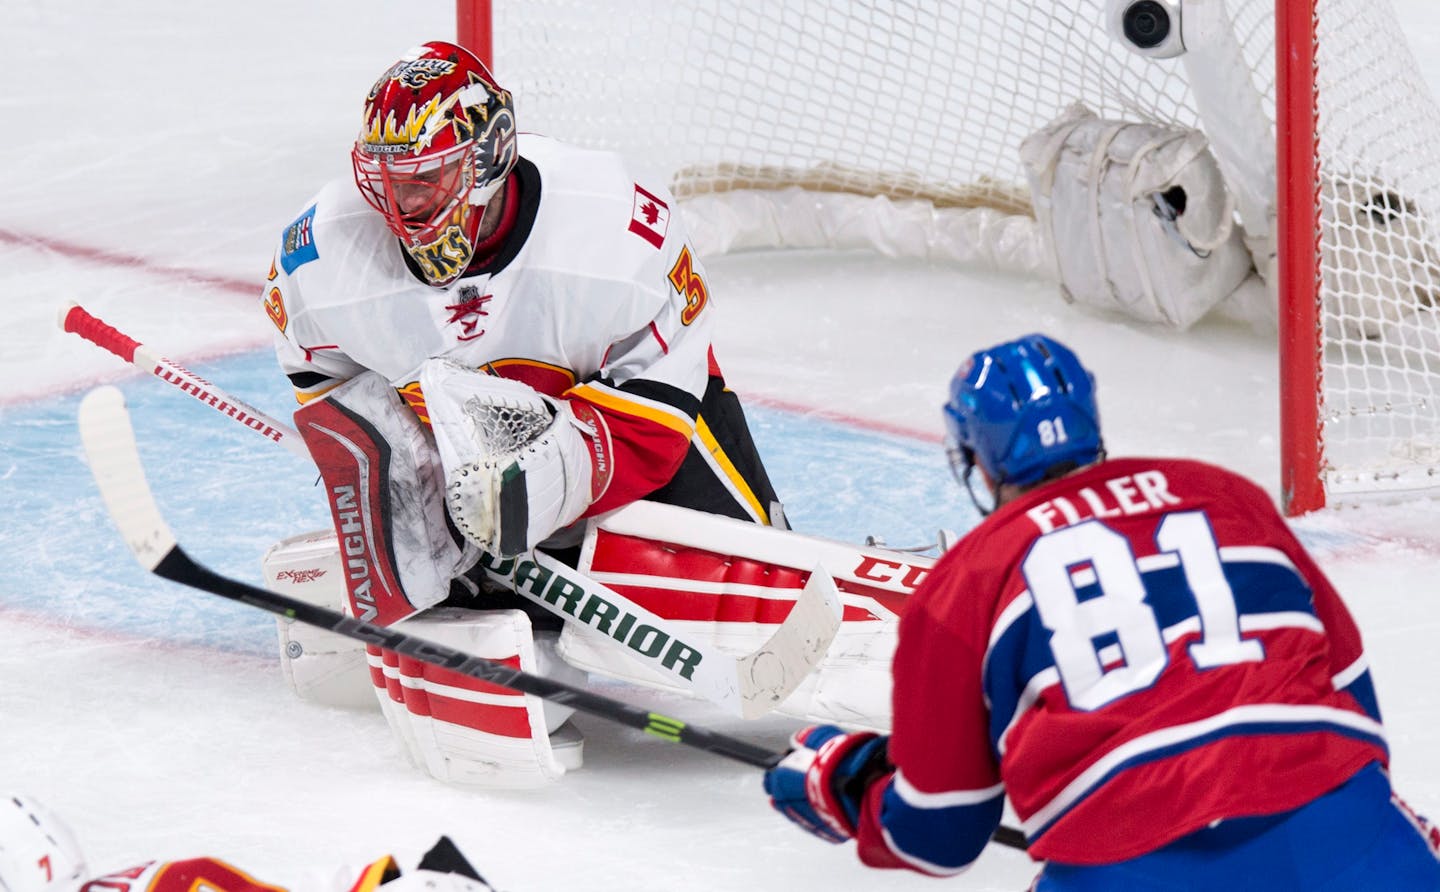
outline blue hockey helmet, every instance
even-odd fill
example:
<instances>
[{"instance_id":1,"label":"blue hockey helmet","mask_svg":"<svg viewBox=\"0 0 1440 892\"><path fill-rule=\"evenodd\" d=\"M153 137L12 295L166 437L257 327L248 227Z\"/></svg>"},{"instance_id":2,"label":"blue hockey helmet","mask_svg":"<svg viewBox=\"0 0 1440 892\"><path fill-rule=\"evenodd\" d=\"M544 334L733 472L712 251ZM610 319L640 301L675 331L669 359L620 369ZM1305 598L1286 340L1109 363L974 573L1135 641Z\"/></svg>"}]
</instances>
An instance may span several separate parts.
<instances>
[{"instance_id":1,"label":"blue hockey helmet","mask_svg":"<svg viewBox=\"0 0 1440 892\"><path fill-rule=\"evenodd\" d=\"M1094 379L1070 349L1046 335L1033 334L977 352L965 361L950 382L950 398L944 408L948 449L957 471L963 470L967 487L969 474L977 463L997 489L1001 484L1031 485L1059 471L1089 464L1105 456L1095 399Z\"/></svg>"}]
</instances>

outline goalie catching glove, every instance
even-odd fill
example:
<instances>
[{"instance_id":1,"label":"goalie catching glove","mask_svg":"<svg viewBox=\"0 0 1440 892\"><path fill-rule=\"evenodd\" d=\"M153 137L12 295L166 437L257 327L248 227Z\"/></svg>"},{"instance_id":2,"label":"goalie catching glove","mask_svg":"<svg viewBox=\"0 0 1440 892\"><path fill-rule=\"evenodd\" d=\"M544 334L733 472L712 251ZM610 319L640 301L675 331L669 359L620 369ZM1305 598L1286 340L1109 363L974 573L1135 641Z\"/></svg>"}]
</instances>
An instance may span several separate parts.
<instances>
[{"instance_id":1,"label":"goalie catching glove","mask_svg":"<svg viewBox=\"0 0 1440 892\"><path fill-rule=\"evenodd\" d=\"M470 542L486 552L505 557L520 555L578 519L604 492L609 481L611 448L605 422L585 404L547 397L525 384L475 371L447 359L428 361L421 369L420 383L445 474L445 503L454 524Z\"/></svg>"}]
</instances>

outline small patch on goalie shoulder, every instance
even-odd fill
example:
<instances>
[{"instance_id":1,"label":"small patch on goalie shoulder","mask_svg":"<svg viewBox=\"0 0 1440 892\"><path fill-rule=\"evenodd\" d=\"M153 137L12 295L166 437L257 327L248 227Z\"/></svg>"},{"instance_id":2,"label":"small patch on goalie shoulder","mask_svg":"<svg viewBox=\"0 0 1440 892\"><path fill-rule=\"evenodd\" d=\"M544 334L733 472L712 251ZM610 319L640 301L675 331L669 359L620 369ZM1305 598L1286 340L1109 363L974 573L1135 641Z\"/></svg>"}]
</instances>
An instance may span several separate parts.
<instances>
[{"instance_id":1,"label":"small patch on goalie shoulder","mask_svg":"<svg viewBox=\"0 0 1440 892\"><path fill-rule=\"evenodd\" d=\"M318 259L318 250L314 241L313 226L317 205L312 205L295 221L286 228L283 236L280 263L287 274L293 274L296 269L304 264Z\"/></svg>"},{"instance_id":2,"label":"small patch on goalie shoulder","mask_svg":"<svg viewBox=\"0 0 1440 892\"><path fill-rule=\"evenodd\" d=\"M670 213L668 204L639 185L635 184L634 200L629 231L638 235L657 249L662 247L668 228Z\"/></svg>"}]
</instances>

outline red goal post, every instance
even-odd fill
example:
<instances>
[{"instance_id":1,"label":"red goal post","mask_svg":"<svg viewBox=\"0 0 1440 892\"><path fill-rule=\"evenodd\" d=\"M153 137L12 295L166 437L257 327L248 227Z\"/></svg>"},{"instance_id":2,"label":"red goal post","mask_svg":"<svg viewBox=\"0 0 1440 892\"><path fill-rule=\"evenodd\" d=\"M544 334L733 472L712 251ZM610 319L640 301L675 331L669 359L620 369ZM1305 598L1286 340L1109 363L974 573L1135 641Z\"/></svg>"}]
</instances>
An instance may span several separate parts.
<instances>
[{"instance_id":1,"label":"red goal post","mask_svg":"<svg viewBox=\"0 0 1440 892\"><path fill-rule=\"evenodd\" d=\"M639 0L608 8L582 0L457 0L458 39L491 63L500 82L514 92L523 126L577 143L615 149L668 175L702 253L771 246L872 247L889 254L955 260L1054 278L1053 261L1037 233L1018 153L1019 142L1079 100L1106 118L1167 123L1205 131L1234 201L1262 290L1259 322L1276 330L1281 414L1281 497L1289 514L1357 501L1440 493L1440 116L1388 0L983 0L860 2L849 0ZM1174 58L1146 58L1122 44L1112 23L1118 7L1144 1L1178 10L1185 51ZM1257 322L1254 305L1236 315Z\"/></svg>"},{"instance_id":2,"label":"red goal post","mask_svg":"<svg viewBox=\"0 0 1440 892\"><path fill-rule=\"evenodd\" d=\"M1281 496L1287 514L1300 514L1323 507L1326 502L1322 479L1324 431L1320 420L1323 401L1323 332L1319 315L1320 278L1319 274L1320 240L1315 88L1314 8L1311 2L1293 3L1277 0L1275 46L1291 48L1288 52L1276 53L1277 138L1276 149L1276 203L1277 219L1276 234L1278 295L1292 295L1295 299L1282 301L1278 320L1281 399L1280 404ZM1301 398L1308 392L1316 398Z\"/></svg>"}]
</instances>

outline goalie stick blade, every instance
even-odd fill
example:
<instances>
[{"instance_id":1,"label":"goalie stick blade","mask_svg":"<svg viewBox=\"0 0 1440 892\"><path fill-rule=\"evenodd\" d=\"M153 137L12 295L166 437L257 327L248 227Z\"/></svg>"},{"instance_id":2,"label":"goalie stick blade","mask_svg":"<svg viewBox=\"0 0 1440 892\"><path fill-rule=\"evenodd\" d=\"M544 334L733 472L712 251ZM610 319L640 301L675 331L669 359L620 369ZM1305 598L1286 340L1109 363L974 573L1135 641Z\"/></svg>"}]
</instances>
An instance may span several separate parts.
<instances>
[{"instance_id":1,"label":"goalie stick blade","mask_svg":"<svg viewBox=\"0 0 1440 892\"><path fill-rule=\"evenodd\" d=\"M79 408L79 429L88 464L110 515L130 551L144 568L152 572L176 546L176 540L162 517L146 483L124 397L117 387L106 385L93 390L84 397Z\"/></svg>"},{"instance_id":2,"label":"goalie stick blade","mask_svg":"<svg viewBox=\"0 0 1440 892\"><path fill-rule=\"evenodd\" d=\"M843 611L837 587L829 572L817 565L788 615L767 641L753 652L737 661L740 682L741 714L745 719L756 718L767 713L793 693L820 661L840 627Z\"/></svg>"}]
</instances>

